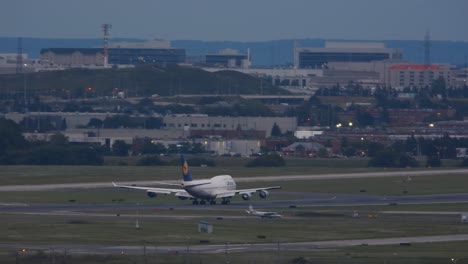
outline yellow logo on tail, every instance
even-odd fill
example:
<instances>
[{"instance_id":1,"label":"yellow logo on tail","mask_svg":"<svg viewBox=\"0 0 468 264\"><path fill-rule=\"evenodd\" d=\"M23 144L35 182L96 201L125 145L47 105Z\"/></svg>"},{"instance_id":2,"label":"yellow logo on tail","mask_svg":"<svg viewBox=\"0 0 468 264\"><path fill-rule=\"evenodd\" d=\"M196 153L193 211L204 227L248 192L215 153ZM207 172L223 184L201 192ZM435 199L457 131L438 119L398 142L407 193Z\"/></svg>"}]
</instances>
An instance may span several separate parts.
<instances>
[{"instance_id":1,"label":"yellow logo on tail","mask_svg":"<svg viewBox=\"0 0 468 264\"><path fill-rule=\"evenodd\" d=\"M188 171L188 165L186 161L185 161L182 168L183 174L184 176L187 175Z\"/></svg>"}]
</instances>

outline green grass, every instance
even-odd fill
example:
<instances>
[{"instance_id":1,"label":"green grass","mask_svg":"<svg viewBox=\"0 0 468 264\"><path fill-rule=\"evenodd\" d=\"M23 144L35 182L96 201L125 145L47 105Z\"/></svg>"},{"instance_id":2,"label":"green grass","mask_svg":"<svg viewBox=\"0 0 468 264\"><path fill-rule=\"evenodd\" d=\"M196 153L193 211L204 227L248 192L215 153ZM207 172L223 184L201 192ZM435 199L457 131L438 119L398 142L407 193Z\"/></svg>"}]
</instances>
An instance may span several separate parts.
<instances>
[{"instance_id":1,"label":"green grass","mask_svg":"<svg viewBox=\"0 0 468 264\"><path fill-rule=\"evenodd\" d=\"M0 218L1 222L0 231L2 235L2 243L52 244L101 244L140 245L144 240L156 245L185 244L198 244L200 240L209 240L214 244L224 243L228 241L232 243L289 242L295 242L371 238L456 234L468 233L468 225L460 224L458 216L436 218L429 216L392 216L383 215L375 219L363 218L354 218L344 215L329 216L325 215L317 215L300 219L264 220L259 218L246 216L242 219L232 219L216 220L213 216L199 219L186 219L182 217L168 218L140 218L140 230L135 229L135 219L131 217L122 217L111 215L105 217L60 215L56 216L48 215L29 215L1 214ZM201 220L210 221L214 226L214 234L201 234L197 232L197 223ZM258 235L266 236L266 239L257 239ZM242 211L238 215L246 215ZM156 215L160 212L152 212Z\"/></svg>"},{"instance_id":2,"label":"green grass","mask_svg":"<svg viewBox=\"0 0 468 264\"><path fill-rule=\"evenodd\" d=\"M365 178L339 179L307 180L262 182L261 184L274 185L278 185L282 186L282 191L289 192L302 192L325 193L369 194L380 195L419 195L432 194L455 193L464 193L468 192L468 186L466 183L468 180L468 176L457 174L453 175L447 174L445 175L413 176L409 182L406 181L406 177L387 177ZM249 188L257 185L260 183L239 183L244 187ZM287 175L283 178L287 179ZM408 191L405 194L404 190Z\"/></svg>"},{"instance_id":3,"label":"green grass","mask_svg":"<svg viewBox=\"0 0 468 264\"><path fill-rule=\"evenodd\" d=\"M299 211L303 210L310 211L310 210L315 211L348 212L350 215L353 210L360 212L371 212L392 211L396 211L437 212L468 212L468 200L464 203L442 203L436 204L408 204L386 205L363 205L355 206L357 205L345 206L317 206L297 207L294 211Z\"/></svg>"},{"instance_id":4,"label":"green grass","mask_svg":"<svg viewBox=\"0 0 468 264\"><path fill-rule=\"evenodd\" d=\"M87 182L124 181L149 180L180 180L180 167L176 166L159 166L155 167L151 166L42 166L0 166L0 185L35 184L62 183ZM222 174L228 174L234 177L275 176L290 175L345 173L373 172L392 171L409 171L420 170L424 168L402 169L395 168L390 169L362 167L359 163L364 161L360 159L324 159L320 160L316 159L298 159L289 161L292 165L284 167L256 168L248 168L234 165L228 166L219 165L216 167L191 167L192 174L197 178L206 178ZM358 166L351 166L354 162L358 162ZM230 163L227 160L237 160L228 158L224 161Z\"/></svg>"}]
</instances>

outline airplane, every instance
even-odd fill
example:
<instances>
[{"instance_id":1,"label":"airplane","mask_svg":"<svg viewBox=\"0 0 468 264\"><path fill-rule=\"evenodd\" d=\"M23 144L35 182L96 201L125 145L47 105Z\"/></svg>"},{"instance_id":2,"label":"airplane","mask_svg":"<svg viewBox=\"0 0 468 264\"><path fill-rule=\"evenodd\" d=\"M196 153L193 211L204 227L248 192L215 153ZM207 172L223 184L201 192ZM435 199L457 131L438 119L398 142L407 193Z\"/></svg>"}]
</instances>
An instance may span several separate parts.
<instances>
[{"instance_id":1,"label":"airplane","mask_svg":"<svg viewBox=\"0 0 468 264\"><path fill-rule=\"evenodd\" d=\"M181 155L182 172L183 180L181 184L158 182L159 184L183 187L178 189L135 186L119 185L113 182L112 183L114 187L132 189L142 190L146 191L148 197L153 198L157 197L158 194L173 194L181 200L193 199L193 204L205 204L208 202L211 204L216 204L216 199L222 199L222 204L229 204L232 197L239 194L243 200L250 200L253 194L258 193L259 197L266 198L269 194L268 190L276 189L280 189L282 186L265 187L246 189L242 189L236 190L236 184L233 178L229 175L221 175L215 176L209 179L194 180L189 169L188 163L183 155Z\"/></svg>"},{"instance_id":2,"label":"airplane","mask_svg":"<svg viewBox=\"0 0 468 264\"><path fill-rule=\"evenodd\" d=\"M254 210L252 205L249 205L249 209L245 211L250 215L255 216L257 216L263 218L282 218L282 215L281 215L276 212L268 212L258 211Z\"/></svg>"}]
</instances>

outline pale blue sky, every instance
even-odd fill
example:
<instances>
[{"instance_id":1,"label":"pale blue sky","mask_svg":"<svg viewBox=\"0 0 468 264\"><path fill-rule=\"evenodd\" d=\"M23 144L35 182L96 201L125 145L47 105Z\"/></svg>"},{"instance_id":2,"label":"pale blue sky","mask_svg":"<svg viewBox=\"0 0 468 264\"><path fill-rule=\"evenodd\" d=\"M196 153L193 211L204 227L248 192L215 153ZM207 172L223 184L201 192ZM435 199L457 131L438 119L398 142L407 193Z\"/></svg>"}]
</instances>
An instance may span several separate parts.
<instances>
[{"instance_id":1,"label":"pale blue sky","mask_svg":"<svg viewBox=\"0 0 468 264\"><path fill-rule=\"evenodd\" d=\"M300 38L398 40L422 40L426 31L430 31L432 40L455 40L468 41L468 0L228 0L0 0L0 36L5 37L83 38L92 38L101 37L101 23L112 23L111 37L141 38L145 39L160 38L171 40L191 39L198 40L262 41L267 40Z\"/></svg>"}]
</instances>

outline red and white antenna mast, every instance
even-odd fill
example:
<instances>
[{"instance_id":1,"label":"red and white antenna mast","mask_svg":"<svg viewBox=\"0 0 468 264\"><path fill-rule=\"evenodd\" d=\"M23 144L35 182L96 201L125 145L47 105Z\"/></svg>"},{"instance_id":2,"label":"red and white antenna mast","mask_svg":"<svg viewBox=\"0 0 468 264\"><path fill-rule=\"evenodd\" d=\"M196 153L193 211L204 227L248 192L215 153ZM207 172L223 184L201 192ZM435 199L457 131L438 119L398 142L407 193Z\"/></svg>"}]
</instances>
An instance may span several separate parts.
<instances>
[{"instance_id":1,"label":"red and white antenna mast","mask_svg":"<svg viewBox=\"0 0 468 264\"><path fill-rule=\"evenodd\" d=\"M104 40L103 38L104 43L103 52L104 63L104 67L107 68L108 66L108 41L109 31L112 27L112 25L110 24L103 24L102 27L104 35Z\"/></svg>"}]
</instances>

